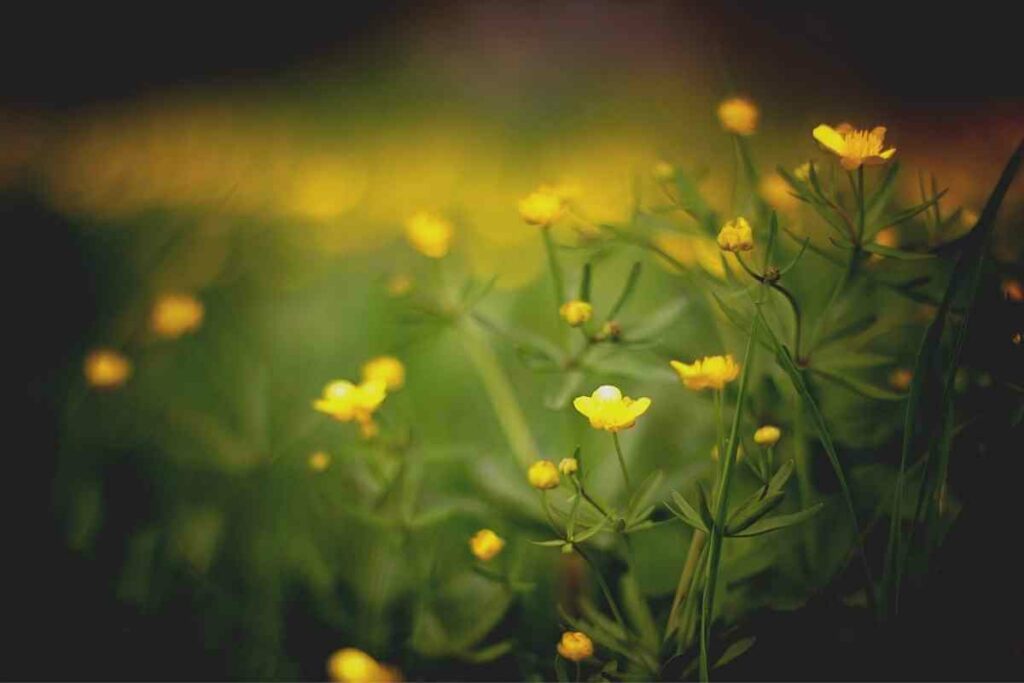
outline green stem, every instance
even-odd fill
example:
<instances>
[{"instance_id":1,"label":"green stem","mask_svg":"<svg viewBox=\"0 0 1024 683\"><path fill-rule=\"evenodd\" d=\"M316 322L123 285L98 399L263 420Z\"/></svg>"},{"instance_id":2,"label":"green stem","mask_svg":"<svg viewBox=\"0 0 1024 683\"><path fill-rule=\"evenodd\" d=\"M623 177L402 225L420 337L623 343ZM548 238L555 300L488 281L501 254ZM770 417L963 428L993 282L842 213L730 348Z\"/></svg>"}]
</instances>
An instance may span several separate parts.
<instances>
[{"instance_id":1,"label":"green stem","mask_svg":"<svg viewBox=\"0 0 1024 683\"><path fill-rule=\"evenodd\" d=\"M564 283L560 265L559 264L553 239L551 235L551 231L550 227L542 227L541 231L547 255L553 283L556 309L561 307L565 294Z\"/></svg>"},{"instance_id":2,"label":"green stem","mask_svg":"<svg viewBox=\"0 0 1024 683\"><path fill-rule=\"evenodd\" d=\"M606 509L593 499L583 486L582 482L578 482L579 490L583 499L589 503L602 515L612 522L617 521L615 517L608 513Z\"/></svg>"},{"instance_id":3,"label":"green stem","mask_svg":"<svg viewBox=\"0 0 1024 683\"><path fill-rule=\"evenodd\" d=\"M756 316L753 320L743 362L741 375L739 381L737 400L730 432L727 452L722 455L722 474L715 503L714 525L710 535L707 578L703 593L700 636L700 674L703 681L710 681L710 628L713 616L714 600L728 505L729 488L739 439L739 431L743 408L743 404L761 316Z\"/></svg>"},{"instance_id":4,"label":"green stem","mask_svg":"<svg viewBox=\"0 0 1024 683\"><path fill-rule=\"evenodd\" d=\"M677 586L666 627L664 638L668 640L678 623L678 608L690 594L690 590L696 573L699 561L706 543L707 536L702 530L694 530L681 574Z\"/></svg>"},{"instance_id":5,"label":"green stem","mask_svg":"<svg viewBox=\"0 0 1024 683\"><path fill-rule=\"evenodd\" d=\"M802 319L800 307L794 295L781 285L777 283L773 282L770 286L784 297L789 304L794 314L794 329L795 333L794 344L794 359L801 365L802 357L800 352L802 329Z\"/></svg>"},{"instance_id":6,"label":"green stem","mask_svg":"<svg viewBox=\"0 0 1024 683\"><path fill-rule=\"evenodd\" d=\"M631 498L633 493L620 442L619 437L617 432L612 432L613 440L627 491L627 492Z\"/></svg>"},{"instance_id":7,"label":"green stem","mask_svg":"<svg viewBox=\"0 0 1024 683\"><path fill-rule=\"evenodd\" d=\"M716 444L718 460L717 474L720 476L725 450L725 439L723 414L724 394L723 390L719 389L714 391L715 418L716 426Z\"/></svg>"},{"instance_id":8,"label":"green stem","mask_svg":"<svg viewBox=\"0 0 1024 683\"><path fill-rule=\"evenodd\" d=\"M607 601L615 619L624 632L628 633L628 629L609 587L601 573L588 554L584 552L580 546L574 544L573 547L588 564L597 580L606 600Z\"/></svg>"},{"instance_id":9,"label":"green stem","mask_svg":"<svg viewBox=\"0 0 1024 683\"><path fill-rule=\"evenodd\" d=\"M485 391L494 409L496 416L514 455L522 467L526 468L534 461L539 450L534 440L510 382L494 352L482 337L478 328L463 320L460 326L462 340L468 356L475 367L484 385Z\"/></svg>"},{"instance_id":10,"label":"green stem","mask_svg":"<svg viewBox=\"0 0 1024 683\"><path fill-rule=\"evenodd\" d=\"M864 168L862 164L857 170L857 187L858 209L858 228L857 245L862 244L865 230L866 213L865 215Z\"/></svg>"}]
</instances>

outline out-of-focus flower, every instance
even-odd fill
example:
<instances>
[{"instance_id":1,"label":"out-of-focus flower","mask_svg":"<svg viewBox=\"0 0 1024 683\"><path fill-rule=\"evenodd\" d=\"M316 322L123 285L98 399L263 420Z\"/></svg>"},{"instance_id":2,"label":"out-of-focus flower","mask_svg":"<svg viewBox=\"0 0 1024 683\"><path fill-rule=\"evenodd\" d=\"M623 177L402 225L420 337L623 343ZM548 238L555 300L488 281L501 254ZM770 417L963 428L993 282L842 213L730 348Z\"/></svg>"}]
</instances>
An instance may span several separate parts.
<instances>
[{"instance_id":1,"label":"out-of-focus flower","mask_svg":"<svg viewBox=\"0 0 1024 683\"><path fill-rule=\"evenodd\" d=\"M1024 337L1021 332L1015 332L1011 337L1011 342L1015 345L1021 345L1024 340Z\"/></svg>"},{"instance_id":2,"label":"out-of-focus flower","mask_svg":"<svg viewBox=\"0 0 1024 683\"><path fill-rule=\"evenodd\" d=\"M591 426L596 429L600 429L611 432L616 432L633 427L637 418L645 413L651 405L651 398L643 397L635 399L624 396L618 387L608 385L599 386L590 396L582 396L575 398L573 404L577 411L589 419Z\"/></svg>"},{"instance_id":3,"label":"out-of-focus flower","mask_svg":"<svg viewBox=\"0 0 1024 683\"><path fill-rule=\"evenodd\" d=\"M330 680L339 683L395 683L401 680L399 673L392 668L381 664L372 657L364 652L354 648L343 648L333 653L329 658L327 664L327 670Z\"/></svg>"},{"instance_id":4,"label":"out-of-focus flower","mask_svg":"<svg viewBox=\"0 0 1024 683\"><path fill-rule=\"evenodd\" d=\"M771 207L781 212L790 212L799 206L800 202L791 192L791 188L784 178L774 173L764 176L761 180L759 186L759 194Z\"/></svg>"},{"instance_id":5,"label":"out-of-focus flower","mask_svg":"<svg viewBox=\"0 0 1024 683\"><path fill-rule=\"evenodd\" d=\"M881 246L891 248L898 248L900 243L898 231L892 227L888 227L879 231L874 238L874 242Z\"/></svg>"},{"instance_id":6,"label":"out-of-focus flower","mask_svg":"<svg viewBox=\"0 0 1024 683\"><path fill-rule=\"evenodd\" d=\"M389 295L393 297L401 297L409 293L413 287L413 280L409 275L402 273L392 275L388 280L386 287Z\"/></svg>"},{"instance_id":7,"label":"out-of-focus flower","mask_svg":"<svg viewBox=\"0 0 1024 683\"><path fill-rule=\"evenodd\" d=\"M735 362L732 355L720 355L701 358L689 365L673 359L670 364L686 387L693 390L712 389L722 390L727 383L736 379L740 371L740 365Z\"/></svg>"},{"instance_id":8,"label":"out-of-focus flower","mask_svg":"<svg viewBox=\"0 0 1024 683\"><path fill-rule=\"evenodd\" d=\"M886 128L879 126L869 131L855 129L847 124L841 124L835 128L821 123L812 132L813 136L824 148L838 156L844 169L854 170L864 165L880 165L886 163L896 152L895 148L883 149Z\"/></svg>"},{"instance_id":9,"label":"out-of-focus flower","mask_svg":"<svg viewBox=\"0 0 1024 683\"><path fill-rule=\"evenodd\" d=\"M592 640L582 632L564 632L557 646L557 651L559 655L571 661L578 662L591 657L594 653L594 648Z\"/></svg>"},{"instance_id":10,"label":"out-of-focus flower","mask_svg":"<svg viewBox=\"0 0 1024 683\"><path fill-rule=\"evenodd\" d=\"M719 248L714 240L701 236L680 234L675 232L661 231L654 236L654 245L667 255L679 263L687 267L698 266L712 275L720 279L724 278L726 273ZM668 267L672 265L660 258L658 262Z\"/></svg>"},{"instance_id":11,"label":"out-of-focus flower","mask_svg":"<svg viewBox=\"0 0 1024 683\"><path fill-rule=\"evenodd\" d=\"M961 223L968 228L973 228L980 218L979 214L974 210L967 208L963 208L960 217Z\"/></svg>"},{"instance_id":12,"label":"out-of-focus flower","mask_svg":"<svg viewBox=\"0 0 1024 683\"><path fill-rule=\"evenodd\" d=\"M741 97L733 97L721 102L717 112L720 123L725 130L738 135L747 136L751 135L756 131L759 117L759 111L757 107L751 100Z\"/></svg>"},{"instance_id":13,"label":"out-of-focus flower","mask_svg":"<svg viewBox=\"0 0 1024 683\"><path fill-rule=\"evenodd\" d=\"M559 485L559 476L558 469L552 461L546 460L538 460L531 465L528 469L527 475L530 485L541 490L553 489Z\"/></svg>"},{"instance_id":14,"label":"out-of-focus flower","mask_svg":"<svg viewBox=\"0 0 1024 683\"><path fill-rule=\"evenodd\" d=\"M1024 301L1024 285L1018 279L1008 278L1002 281L1002 291L1005 298L1010 301L1015 302L1020 302Z\"/></svg>"},{"instance_id":15,"label":"out-of-focus flower","mask_svg":"<svg viewBox=\"0 0 1024 683\"><path fill-rule=\"evenodd\" d=\"M741 462L745 457L745 451L742 444L738 444L737 448L736 457L736 462ZM716 462L720 461L719 460L719 450L717 445L712 447L711 454L711 459Z\"/></svg>"},{"instance_id":16,"label":"out-of-focus flower","mask_svg":"<svg viewBox=\"0 0 1024 683\"><path fill-rule=\"evenodd\" d=\"M373 380L379 380L384 382L387 391L391 392L401 388L404 384L405 378L405 368L402 362L395 357L386 355L373 358L365 363L362 368L362 379L364 383Z\"/></svg>"},{"instance_id":17,"label":"out-of-focus flower","mask_svg":"<svg viewBox=\"0 0 1024 683\"><path fill-rule=\"evenodd\" d=\"M518 209L521 217L527 224L542 226L548 226L560 217L564 208L564 199L561 193L549 186L542 186L518 202Z\"/></svg>"},{"instance_id":18,"label":"out-of-focus flower","mask_svg":"<svg viewBox=\"0 0 1024 683\"><path fill-rule=\"evenodd\" d=\"M620 339L622 334L622 326L618 321L610 320L603 323L595 338L596 340L603 341L610 340L615 341Z\"/></svg>"},{"instance_id":19,"label":"out-of-focus flower","mask_svg":"<svg viewBox=\"0 0 1024 683\"><path fill-rule=\"evenodd\" d=\"M359 421L360 435L363 439L368 440L374 439L375 437L379 435L380 429L379 424L371 418Z\"/></svg>"},{"instance_id":20,"label":"out-of-focus flower","mask_svg":"<svg viewBox=\"0 0 1024 683\"><path fill-rule=\"evenodd\" d=\"M793 174L795 178L806 183L810 180L810 174L813 164L809 161L808 161L801 164L794 169Z\"/></svg>"},{"instance_id":21,"label":"out-of-focus flower","mask_svg":"<svg viewBox=\"0 0 1024 683\"><path fill-rule=\"evenodd\" d=\"M104 389L110 389L118 387L124 384L132 374L133 369L131 361L117 350L103 348L94 350L86 356L83 368L87 382L94 387Z\"/></svg>"},{"instance_id":22,"label":"out-of-focus flower","mask_svg":"<svg viewBox=\"0 0 1024 683\"><path fill-rule=\"evenodd\" d=\"M481 561L488 561L500 553L506 542L493 531L489 529L481 529L471 537L469 543L472 554Z\"/></svg>"},{"instance_id":23,"label":"out-of-focus flower","mask_svg":"<svg viewBox=\"0 0 1024 683\"><path fill-rule=\"evenodd\" d=\"M330 465L331 460L330 455L323 451L317 451L309 455L308 461L308 465L310 469L316 472L324 472Z\"/></svg>"},{"instance_id":24,"label":"out-of-focus flower","mask_svg":"<svg viewBox=\"0 0 1024 683\"><path fill-rule=\"evenodd\" d=\"M764 446L773 446L778 442L781 437L781 430L777 427L773 425L765 425L758 428L754 434L753 439L756 444Z\"/></svg>"},{"instance_id":25,"label":"out-of-focus flower","mask_svg":"<svg viewBox=\"0 0 1024 683\"><path fill-rule=\"evenodd\" d=\"M415 214L406 221L405 232L408 242L418 251L428 257L438 259L442 258L448 254L455 229L450 221L436 213L422 211Z\"/></svg>"},{"instance_id":26,"label":"out-of-focus flower","mask_svg":"<svg viewBox=\"0 0 1024 683\"><path fill-rule=\"evenodd\" d=\"M724 224L717 237L717 243L722 250L737 253L743 251L748 251L752 250L754 246L751 226L744 217L738 217Z\"/></svg>"},{"instance_id":27,"label":"out-of-focus flower","mask_svg":"<svg viewBox=\"0 0 1024 683\"><path fill-rule=\"evenodd\" d=\"M667 182L673 180L676 174L676 168L671 164L662 160L658 160L652 168L652 174L654 178L660 182Z\"/></svg>"},{"instance_id":28,"label":"out-of-focus flower","mask_svg":"<svg viewBox=\"0 0 1024 683\"><path fill-rule=\"evenodd\" d=\"M322 397L312 403L315 409L343 422L347 422L355 420L363 424L370 423L372 415L379 407L386 397L386 384L380 379L366 381L358 385L346 380L337 380L330 383L324 388Z\"/></svg>"},{"instance_id":29,"label":"out-of-focus flower","mask_svg":"<svg viewBox=\"0 0 1024 683\"><path fill-rule=\"evenodd\" d=\"M571 300L562 304L559 310L560 315L566 323L573 327L577 327L584 324L589 321L592 315L592 305L588 302L580 300Z\"/></svg>"},{"instance_id":30,"label":"out-of-focus flower","mask_svg":"<svg viewBox=\"0 0 1024 683\"><path fill-rule=\"evenodd\" d=\"M912 371L906 368L897 368L892 371L889 376L889 383L892 388L901 391L906 391L909 387L913 378L913 374Z\"/></svg>"},{"instance_id":31,"label":"out-of-focus flower","mask_svg":"<svg viewBox=\"0 0 1024 683\"><path fill-rule=\"evenodd\" d=\"M154 332L161 336L168 338L176 338L199 328L202 323L205 311L202 302L189 294L165 294L158 298L151 311L150 324Z\"/></svg>"},{"instance_id":32,"label":"out-of-focus flower","mask_svg":"<svg viewBox=\"0 0 1024 683\"><path fill-rule=\"evenodd\" d=\"M558 469L560 473L567 476L577 472L578 470L578 461L574 458L563 458L558 465Z\"/></svg>"}]
</instances>

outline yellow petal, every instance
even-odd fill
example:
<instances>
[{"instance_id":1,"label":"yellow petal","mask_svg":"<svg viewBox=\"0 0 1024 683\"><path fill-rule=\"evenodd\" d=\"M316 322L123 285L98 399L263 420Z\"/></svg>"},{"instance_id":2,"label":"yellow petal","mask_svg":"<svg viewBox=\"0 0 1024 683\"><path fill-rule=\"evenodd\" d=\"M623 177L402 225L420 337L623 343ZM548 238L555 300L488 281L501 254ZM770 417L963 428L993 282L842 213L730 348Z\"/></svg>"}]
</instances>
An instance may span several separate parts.
<instances>
[{"instance_id":1,"label":"yellow petal","mask_svg":"<svg viewBox=\"0 0 1024 683\"><path fill-rule=\"evenodd\" d=\"M577 411L584 415L589 417L592 412L593 405L591 397L587 396L581 396L574 399L573 404Z\"/></svg>"},{"instance_id":2,"label":"yellow petal","mask_svg":"<svg viewBox=\"0 0 1024 683\"><path fill-rule=\"evenodd\" d=\"M841 166L847 171L851 171L855 170L861 166L864 160L860 158L857 158L841 156L840 159Z\"/></svg>"},{"instance_id":3,"label":"yellow petal","mask_svg":"<svg viewBox=\"0 0 1024 683\"><path fill-rule=\"evenodd\" d=\"M891 148L882 152L878 155L883 159L887 160L891 158L896 152L896 148Z\"/></svg>"},{"instance_id":4,"label":"yellow petal","mask_svg":"<svg viewBox=\"0 0 1024 683\"><path fill-rule=\"evenodd\" d=\"M843 136L833 128L822 123L813 130L812 135L818 142L831 151L841 156L845 150L845 142Z\"/></svg>"},{"instance_id":5,"label":"yellow petal","mask_svg":"<svg viewBox=\"0 0 1024 683\"><path fill-rule=\"evenodd\" d=\"M651 404L651 399L646 397L642 397L635 400L635 401L630 407L630 411L634 418L639 417L647 411Z\"/></svg>"}]
</instances>

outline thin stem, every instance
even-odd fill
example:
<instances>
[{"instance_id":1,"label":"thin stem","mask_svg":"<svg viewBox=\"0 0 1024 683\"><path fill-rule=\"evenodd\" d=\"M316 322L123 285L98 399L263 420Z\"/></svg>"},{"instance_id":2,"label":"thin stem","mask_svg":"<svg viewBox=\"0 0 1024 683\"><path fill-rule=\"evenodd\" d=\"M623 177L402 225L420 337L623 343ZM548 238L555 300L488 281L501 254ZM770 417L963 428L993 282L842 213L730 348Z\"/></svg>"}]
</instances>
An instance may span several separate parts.
<instances>
[{"instance_id":1,"label":"thin stem","mask_svg":"<svg viewBox=\"0 0 1024 683\"><path fill-rule=\"evenodd\" d=\"M693 533L686 558L680 576L666 626L664 640L668 639L678 623L678 618L677 614L679 607L689 595L697 569L699 561L704 549L707 536L703 531L696 529Z\"/></svg>"},{"instance_id":2,"label":"thin stem","mask_svg":"<svg viewBox=\"0 0 1024 683\"><path fill-rule=\"evenodd\" d=\"M625 622L608 585L596 565L585 551L579 546L574 543L573 547L588 564L597 580L606 600L607 601L615 619L624 632L628 632Z\"/></svg>"},{"instance_id":3,"label":"thin stem","mask_svg":"<svg viewBox=\"0 0 1024 683\"><path fill-rule=\"evenodd\" d=\"M547 255L553 283L556 309L562 305L565 294L564 283L560 265L559 264L550 227L542 227L541 231Z\"/></svg>"},{"instance_id":4,"label":"thin stem","mask_svg":"<svg viewBox=\"0 0 1024 683\"><path fill-rule=\"evenodd\" d=\"M773 289L783 295L783 296L789 304L794 314L794 357L798 364L803 360L800 352L802 329L802 319L800 307L794 295L781 285L773 281L770 285Z\"/></svg>"},{"instance_id":5,"label":"thin stem","mask_svg":"<svg viewBox=\"0 0 1024 683\"><path fill-rule=\"evenodd\" d=\"M718 468L719 474L721 469L725 450L725 440L723 414L724 394L723 390L719 389L714 391L715 418L716 428L716 444L718 459Z\"/></svg>"},{"instance_id":6,"label":"thin stem","mask_svg":"<svg viewBox=\"0 0 1024 683\"><path fill-rule=\"evenodd\" d=\"M542 490L541 493L542 506L548 521L555 534L564 538L564 534L558 527L550 508L546 490Z\"/></svg>"},{"instance_id":7,"label":"thin stem","mask_svg":"<svg viewBox=\"0 0 1024 683\"><path fill-rule=\"evenodd\" d=\"M865 220L866 222L865 208L864 166L860 165L857 170L857 187L858 209L858 226L857 245L862 244L865 230Z\"/></svg>"},{"instance_id":8,"label":"thin stem","mask_svg":"<svg viewBox=\"0 0 1024 683\"><path fill-rule=\"evenodd\" d=\"M612 522L617 521L615 517L608 513L607 510L591 497L589 493L588 494L580 481L579 483L579 490L583 499L589 503L602 515Z\"/></svg>"},{"instance_id":9,"label":"thin stem","mask_svg":"<svg viewBox=\"0 0 1024 683\"><path fill-rule=\"evenodd\" d=\"M627 492L631 498L633 493L620 442L619 437L617 432L612 432L613 440L627 491Z\"/></svg>"}]
</instances>

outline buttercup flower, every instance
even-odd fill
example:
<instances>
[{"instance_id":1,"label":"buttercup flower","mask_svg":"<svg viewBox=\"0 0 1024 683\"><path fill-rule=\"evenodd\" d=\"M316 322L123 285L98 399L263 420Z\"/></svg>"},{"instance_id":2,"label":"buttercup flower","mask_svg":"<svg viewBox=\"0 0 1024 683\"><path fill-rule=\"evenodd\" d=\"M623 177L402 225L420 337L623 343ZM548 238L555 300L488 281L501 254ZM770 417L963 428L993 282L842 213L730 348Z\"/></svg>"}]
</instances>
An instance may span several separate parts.
<instances>
[{"instance_id":1,"label":"buttercup flower","mask_svg":"<svg viewBox=\"0 0 1024 683\"><path fill-rule=\"evenodd\" d=\"M745 218L738 217L724 224L719 233L717 238L717 242L721 250L737 253L743 251L750 251L754 248L752 231L751 227Z\"/></svg>"},{"instance_id":2,"label":"buttercup flower","mask_svg":"<svg viewBox=\"0 0 1024 683\"><path fill-rule=\"evenodd\" d=\"M564 207L563 197L555 189L548 186L542 186L519 201L518 206L519 213L525 222L532 225L548 226L560 217Z\"/></svg>"},{"instance_id":3,"label":"buttercup flower","mask_svg":"<svg viewBox=\"0 0 1024 683\"><path fill-rule=\"evenodd\" d=\"M558 465L558 469L560 473L567 476L577 472L578 470L578 461L574 458L563 458Z\"/></svg>"},{"instance_id":4,"label":"buttercup flower","mask_svg":"<svg viewBox=\"0 0 1024 683\"><path fill-rule=\"evenodd\" d=\"M741 97L734 97L724 101L719 105L717 113L722 127L729 132L739 135L746 136L752 135L756 130L759 117L759 110L752 101Z\"/></svg>"},{"instance_id":5,"label":"buttercup flower","mask_svg":"<svg viewBox=\"0 0 1024 683\"><path fill-rule=\"evenodd\" d=\"M874 242L879 245L884 247L895 248L899 247L899 233L895 228L889 227L881 230L875 235Z\"/></svg>"},{"instance_id":6,"label":"buttercup flower","mask_svg":"<svg viewBox=\"0 0 1024 683\"><path fill-rule=\"evenodd\" d=\"M807 161L795 168L793 172L794 177L804 182L808 182L810 179L810 174L812 167L812 162Z\"/></svg>"},{"instance_id":7,"label":"buttercup flower","mask_svg":"<svg viewBox=\"0 0 1024 683\"><path fill-rule=\"evenodd\" d=\"M647 411L651 404L651 400L645 397L634 399L623 396L621 392L616 386L604 385L599 387L589 396L581 396L576 398L573 404L576 410L588 418L592 427L596 429L601 429L611 432L616 432L634 426L636 419Z\"/></svg>"},{"instance_id":8,"label":"buttercup flower","mask_svg":"<svg viewBox=\"0 0 1024 683\"><path fill-rule=\"evenodd\" d=\"M308 461L308 465L310 469L316 472L321 472L326 470L330 464L330 455L323 451L316 451L309 456Z\"/></svg>"},{"instance_id":9,"label":"buttercup flower","mask_svg":"<svg viewBox=\"0 0 1024 683\"><path fill-rule=\"evenodd\" d=\"M960 219L962 224L966 227L971 228L975 226L981 216L975 211L968 208L964 208L961 213Z\"/></svg>"},{"instance_id":10,"label":"buttercup flower","mask_svg":"<svg viewBox=\"0 0 1024 683\"><path fill-rule=\"evenodd\" d=\"M753 439L756 444L764 446L773 446L778 442L781 437L781 431L778 427L771 425L764 425L757 429L754 434Z\"/></svg>"},{"instance_id":11,"label":"buttercup flower","mask_svg":"<svg viewBox=\"0 0 1024 683\"><path fill-rule=\"evenodd\" d=\"M371 423L371 416L386 398L386 385L381 379L366 381L358 385L345 380L338 380L330 383L324 388L322 397L312 403L315 409L343 422L356 420L362 424Z\"/></svg>"},{"instance_id":12,"label":"buttercup flower","mask_svg":"<svg viewBox=\"0 0 1024 683\"><path fill-rule=\"evenodd\" d=\"M559 484L559 474L558 469L552 461L546 460L538 460L529 467L527 475L530 485L541 490L546 490L556 488Z\"/></svg>"},{"instance_id":13,"label":"buttercup flower","mask_svg":"<svg viewBox=\"0 0 1024 683\"><path fill-rule=\"evenodd\" d=\"M557 651L559 655L571 661L578 662L591 657L594 653L594 648L592 640L586 634L578 632L565 632L557 646Z\"/></svg>"},{"instance_id":14,"label":"buttercup flower","mask_svg":"<svg viewBox=\"0 0 1024 683\"><path fill-rule=\"evenodd\" d=\"M418 251L428 257L437 259L442 258L448 254L454 230L450 221L437 214L423 211L414 215L406 221L405 231L406 237L410 244Z\"/></svg>"},{"instance_id":15,"label":"buttercup flower","mask_svg":"<svg viewBox=\"0 0 1024 683\"><path fill-rule=\"evenodd\" d=\"M675 167L671 164L662 160L658 160L652 168L652 174L655 179L661 182L666 182L671 180L675 177L676 171Z\"/></svg>"},{"instance_id":16,"label":"buttercup flower","mask_svg":"<svg viewBox=\"0 0 1024 683\"><path fill-rule=\"evenodd\" d=\"M722 390L727 383L736 379L740 371L740 365L736 363L731 355L704 357L691 364L687 364L673 360L670 364L686 387L695 390L700 390L708 388Z\"/></svg>"},{"instance_id":17,"label":"buttercup flower","mask_svg":"<svg viewBox=\"0 0 1024 683\"><path fill-rule=\"evenodd\" d=\"M161 336L169 338L176 338L199 328L204 318L204 306L200 301L191 295L183 294L165 294L156 301L151 311L150 324L154 332Z\"/></svg>"},{"instance_id":18,"label":"buttercup flower","mask_svg":"<svg viewBox=\"0 0 1024 683\"><path fill-rule=\"evenodd\" d=\"M560 315L566 323L573 327L577 327L589 321L592 315L592 305L586 301L578 300L571 300L563 303L559 310Z\"/></svg>"},{"instance_id":19,"label":"buttercup flower","mask_svg":"<svg viewBox=\"0 0 1024 683\"><path fill-rule=\"evenodd\" d=\"M401 388L404 384L405 378L405 368L402 362L393 356L378 356L366 362L362 368L362 378L364 383L373 380L379 380L384 382L387 391L391 392Z\"/></svg>"},{"instance_id":20,"label":"buttercup flower","mask_svg":"<svg viewBox=\"0 0 1024 683\"><path fill-rule=\"evenodd\" d=\"M883 149L886 128L880 126L868 131L855 129L847 124L841 124L835 128L822 124L813 129L813 137L826 149L840 157L840 162L845 170L854 170L864 165L878 165L886 163L896 152L895 148Z\"/></svg>"},{"instance_id":21,"label":"buttercup flower","mask_svg":"<svg viewBox=\"0 0 1024 683\"><path fill-rule=\"evenodd\" d=\"M133 370L131 361L120 352L110 349L96 349L88 354L85 359L83 369L87 382L94 387L104 389L116 388L124 384L130 376Z\"/></svg>"},{"instance_id":22,"label":"buttercup flower","mask_svg":"<svg viewBox=\"0 0 1024 683\"><path fill-rule=\"evenodd\" d=\"M363 651L353 648L344 648L337 651L330 656L327 663L327 671L330 679L338 683L392 683L402 679L396 670L381 664Z\"/></svg>"},{"instance_id":23,"label":"buttercup flower","mask_svg":"<svg viewBox=\"0 0 1024 683\"><path fill-rule=\"evenodd\" d=\"M488 561L500 553L506 542L490 529L481 529L471 537L469 543L472 554L481 561Z\"/></svg>"}]
</instances>

